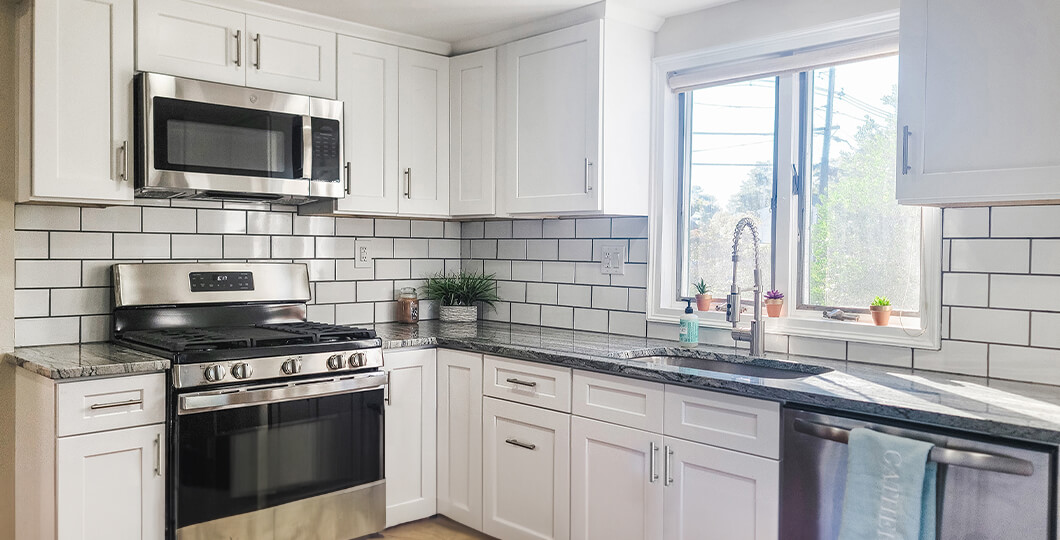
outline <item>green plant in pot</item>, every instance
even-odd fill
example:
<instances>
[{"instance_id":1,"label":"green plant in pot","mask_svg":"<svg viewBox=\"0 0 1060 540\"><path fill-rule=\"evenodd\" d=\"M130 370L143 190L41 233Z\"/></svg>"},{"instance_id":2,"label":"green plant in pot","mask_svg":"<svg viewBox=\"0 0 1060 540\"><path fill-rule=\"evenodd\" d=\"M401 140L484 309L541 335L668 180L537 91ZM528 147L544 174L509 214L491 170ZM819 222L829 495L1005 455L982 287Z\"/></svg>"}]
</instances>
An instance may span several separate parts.
<instances>
[{"instance_id":1,"label":"green plant in pot","mask_svg":"<svg viewBox=\"0 0 1060 540\"><path fill-rule=\"evenodd\" d=\"M440 306L440 319L445 322L473 322L478 319L478 304L484 304L494 307L495 302L499 300L496 290L496 282L493 275L465 272L455 273L441 273L428 278L424 290L424 296L429 299L437 301Z\"/></svg>"},{"instance_id":2,"label":"green plant in pot","mask_svg":"<svg viewBox=\"0 0 1060 540\"><path fill-rule=\"evenodd\" d=\"M891 315L891 303L886 297L876 296L874 300L870 305L870 311L874 324L878 326L888 326Z\"/></svg>"},{"instance_id":3,"label":"green plant in pot","mask_svg":"<svg viewBox=\"0 0 1060 540\"><path fill-rule=\"evenodd\" d=\"M702 312L705 311L709 311L712 300L712 294L711 290L704 280L702 278L697 282L692 285L696 291L695 297L696 299L697 309Z\"/></svg>"}]
</instances>

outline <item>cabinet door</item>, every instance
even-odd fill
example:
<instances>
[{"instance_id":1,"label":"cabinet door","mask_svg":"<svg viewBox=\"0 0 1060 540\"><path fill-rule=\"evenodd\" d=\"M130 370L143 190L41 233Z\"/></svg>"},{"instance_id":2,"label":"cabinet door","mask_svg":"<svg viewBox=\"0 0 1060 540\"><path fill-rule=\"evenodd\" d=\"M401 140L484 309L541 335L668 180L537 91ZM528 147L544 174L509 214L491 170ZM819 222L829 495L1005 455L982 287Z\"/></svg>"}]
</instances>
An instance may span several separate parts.
<instances>
[{"instance_id":1,"label":"cabinet door","mask_svg":"<svg viewBox=\"0 0 1060 540\"><path fill-rule=\"evenodd\" d=\"M574 416L571 429L571 540L654 540L662 538L664 487L661 474L663 443L662 436L630 428Z\"/></svg>"},{"instance_id":2,"label":"cabinet door","mask_svg":"<svg viewBox=\"0 0 1060 540\"><path fill-rule=\"evenodd\" d=\"M386 353L384 360L384 369L389 375L387 398L385 409L385 435L386 517L387 527L435 515L436 511L436 400L437 385L436 374L436 350L429 349Z\"/></svg>"},{"instance_id":3,"label":"cabinet door","mask_svg":"<svg viewBox=\"0 0 1060 540\"><path fill-rule=\"evenodd\" d=\"M601 50L602 21L595 21L508 44L505 48L503 74L504 87L505 133L504 180L507 184L505 191L509 212L536 213L590 211L600 211L599 169L601 116Z\"/></svg>"},{"instance_id":4,"label":"cabinet door","mask_svg":"<svg viewBox=\"0 0 1060 540\"><path fill-rule=\"evenodd\" d=\"M570 533L570 440L570 415L487 397L483 399L484 483L484 510L482 532L506 540L567 540Z\"/></svg>"},{"instance_id":5,"label":"cabinet door","mask_svg":"<svg viewBox=\"0 0 1060 540\"><path fill-rule=\"evenodd\" d=\"M133 196L131 153L132 78L134 73L134 0L60 0L32 3L32 17L21 18L20 31L27 40L32 36L32 64L29 51L21 52L25 83L20 91L25 100L25 112L32 105L31 121L22 123L23 137L32 138L32 145L26 145L20 165L23 176L21 200L130 203Z\"/></svg>"},{"instance_id":6,"label":"cabinet door","mask_svg":"<svg viewBox=\"0 0 1060 540\"><path fill-rule=\"evenodd\" d=\"M495 158L496 92L496 48L450 58L450 213L455 216L472 215L493 215L496 209L495 198Z\"/></svg>"},{"instance_id":7,"label":"cabinet door","mask_svg":"<svg viewBox=\"0 0 1060 540\"><path fill-rule=\"evenodd\" d=\"M165 531L165 475L164 466L165 430L162 424L56 439L57 537L62 540L89 539L127 540L140 539L163 539Z\"/></svg>"},{"instance_id":8,"label":"cabinet door","mask_svg":"<svg viewBox=\"0 0 1060 540\"><path fill-rule=\"evenodd\" d=\"M449 212L449 65L446 57L409 50L401 49L399 53L399 155L401 178L401 192L398 209L401 214L447 216Z\"/></svg>"},{"instance_id":9,"label":"cabinet door","mask_svg":"<svg viewBox=\"0 0 1060 540\"><path fill-rule=\"evenodd\" d=\"M949 204L1060 200L1060 154L1055 150L1060 137L1060 103L1055 94L1060 85L1060 47L1057 43L1055 29L1060 26L1060 3L1050 0L1014 0L1006 3L987 0L902 0L900 18L899 134L897 195L900 202L911 204Z\"/></svg>"},{"instance_id":10,"label":"cabinet door","mask_svg":"<svg viewBox=\"0 0 1060 540\"><path fill-rule=\"evenodd\" d=\"M398 47L340 35L338 39L337 81L338 99L344 101L344 152L347 159L348 194L336 203L337 213L372 214L396 214L398 210L399 176L398 165Z\"/></svg>"},{"instance_id":11,"label":"cabinet door","mask_svg":"<svg viewBox=\"0 0 1060 540\"><path fill-rule=\"evenodd\" d=\"M778 536L779 502L779 462L728 450L667 437L664 441L665 533L663 537L667 540L776 540Z\"/></svg>"},{"instance_id":12,"label":"cabinet door","mask_svg":"<svg viewBox=\"0 0 1060 540\"><path fill-rule=\"evenodd\" d=\"M248 63L246 73L246 86L334 99L336 95L336 34L325 31L248 15L246 21Z\"/></svg>"},{"instance_id":13,"label":"cabinet door","mask_svg":"<svg viewBox=\"0 0 1060 540\"><path fill-rule=\"evenodd\" d=\"M241 13L182 0L137 0L137 70L243 86L246 82L245 73L249 38L244 31L245 16Z\"/></svg>"},{"instance_id":14,"label":"cabinet door","mask_svg":"<svg viewBox=\"0 0 1060 540\"><path fill-rule=\"evenodd\" d=\"M452 519L477 530L482 528L482 354L444 350L438 350L438 512Z\"/></svg>"}]
</instances>

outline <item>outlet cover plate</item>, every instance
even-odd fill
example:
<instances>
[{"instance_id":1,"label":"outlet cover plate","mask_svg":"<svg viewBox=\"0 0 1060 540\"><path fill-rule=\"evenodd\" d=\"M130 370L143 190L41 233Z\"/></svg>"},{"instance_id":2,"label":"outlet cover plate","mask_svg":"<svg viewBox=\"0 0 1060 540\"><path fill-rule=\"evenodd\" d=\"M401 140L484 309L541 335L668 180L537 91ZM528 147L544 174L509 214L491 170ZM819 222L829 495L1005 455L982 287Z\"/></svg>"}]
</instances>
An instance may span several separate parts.
<instances>
[{"instance_id":1,"label":"outlet cover plate","mask_svg":"<svg viewBox=\"0 0 1060 540\"><path fill-rule=\"evenodd\" d=\"M601 274L620 275L624 274L624 264L626 256L624 245L616 243L617 244L604 244L600 246L601 268Z\"/></svg>"},{"instance_id":2,"label":"outlet cover plate","mask_svg":"<svg viewBox=\"0 0 1060 540\"><path fill-rule=\"evenodd\" d=\"M368 240L355 240L355 268L372 268L372 259L371 242Z\"/></svg>"}]
</instances>

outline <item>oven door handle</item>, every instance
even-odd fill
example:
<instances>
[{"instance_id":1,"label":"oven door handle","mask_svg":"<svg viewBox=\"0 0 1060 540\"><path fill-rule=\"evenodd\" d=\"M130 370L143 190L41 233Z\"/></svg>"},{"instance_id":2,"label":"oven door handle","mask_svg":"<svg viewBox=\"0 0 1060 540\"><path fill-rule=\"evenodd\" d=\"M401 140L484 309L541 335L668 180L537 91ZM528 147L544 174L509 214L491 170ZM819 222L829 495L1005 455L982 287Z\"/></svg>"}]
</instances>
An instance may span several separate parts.
<instances>
[{"instance_id":1,"label":"oven door handle","mask_svg":"<svg viewBox=\"0 0 1060 540\"><path fill-rule=\"evenodd\" d=\"M258 385L242 388L207 391L180 395L178 399L177 415L182 415L237 408L333 395L382 389L386 386L387 376L381 371L347 377L337 377L324 380L291 382Z\"/></svg>"}]
</instances>

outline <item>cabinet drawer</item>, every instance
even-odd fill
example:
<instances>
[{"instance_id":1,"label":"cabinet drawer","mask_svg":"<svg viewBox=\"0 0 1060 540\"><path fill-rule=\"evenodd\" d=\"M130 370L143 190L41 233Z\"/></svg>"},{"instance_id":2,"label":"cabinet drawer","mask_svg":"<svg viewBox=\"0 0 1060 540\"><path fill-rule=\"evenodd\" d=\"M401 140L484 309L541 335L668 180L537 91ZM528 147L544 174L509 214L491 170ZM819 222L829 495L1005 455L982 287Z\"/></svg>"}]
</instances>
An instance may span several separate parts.
<instances>
[{"instance_id":1,"label":"cabinet drawer","mask_svg":"<svg viewBox=\"0 0 1060 540\"><path fill-rule=\"evenodd\" d=\"M573 375L573 395L572 410L574 414L656 433L661 433L663 428L664 393L664 384L584 371L575 371Z\"/></svg>"},{"instance_id":2,"label":"cabinet drawer","mask_svg":"<svg viewBox=\"0 0 1060 540\"><path fill-rule=\"evenodd\" d=\"M57 436L66 436L165 422L165 378L163 374L154 374L131 376L57 384L56 394Z\"/></svg>"},{"instance_id":3,"label":"cabinet drawer","mask_svg":"<svg viewBox=\"0 0 1060 540\"><path fill-rule=\"evenodd\" d=\"M484 356L483 394L489 396L565 412L571 412L571 369L489 356Z\"/></svg>"},{"instance_id":4,"label":"cabinet drawer","mask_svg":"<svg viewBox=\"0 0 1060 540\"><path fill-rule=\"evenodd\" d=\"M667 385L665 389L665 417L664 434L706 444L779 460L780 407L778 403L702 390Z\"/></svg>"}]
</instances>

